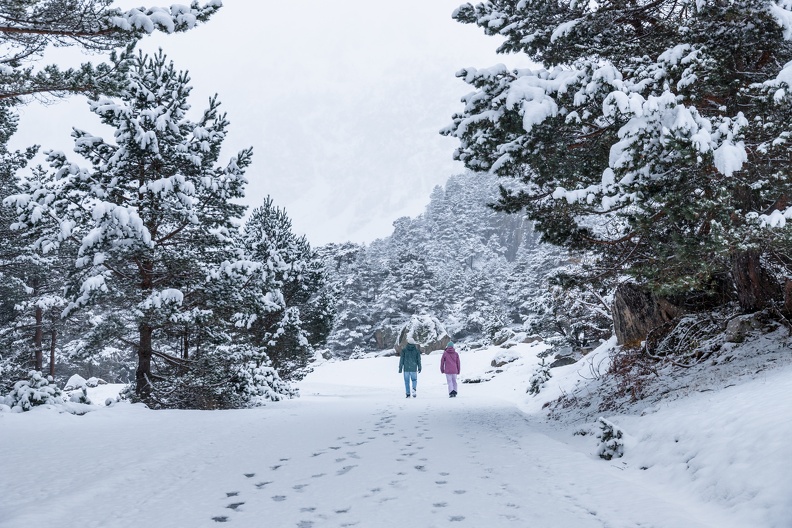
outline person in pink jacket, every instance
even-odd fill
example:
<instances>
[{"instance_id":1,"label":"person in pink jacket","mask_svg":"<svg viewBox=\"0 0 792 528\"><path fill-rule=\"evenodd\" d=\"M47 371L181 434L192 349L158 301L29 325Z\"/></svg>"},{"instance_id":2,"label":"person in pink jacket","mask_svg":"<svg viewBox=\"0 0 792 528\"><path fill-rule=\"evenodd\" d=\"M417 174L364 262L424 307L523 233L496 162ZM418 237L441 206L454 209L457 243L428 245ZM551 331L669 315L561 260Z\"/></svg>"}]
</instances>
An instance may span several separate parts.
<instances>
[{"instance_id":1,"label":"person in pink jacket","mask_svg":"<svg viewBox=\"0 0 792 528\"><path fill-rule=\"evenodd\" d=\"M440 371L446 375L449 393L449 397L453 398L457 396L457 376L461 371L461 365L459 355L454 348L454 343L449 341L445 349L440 362Z\"/></svg>"}]
</instances>

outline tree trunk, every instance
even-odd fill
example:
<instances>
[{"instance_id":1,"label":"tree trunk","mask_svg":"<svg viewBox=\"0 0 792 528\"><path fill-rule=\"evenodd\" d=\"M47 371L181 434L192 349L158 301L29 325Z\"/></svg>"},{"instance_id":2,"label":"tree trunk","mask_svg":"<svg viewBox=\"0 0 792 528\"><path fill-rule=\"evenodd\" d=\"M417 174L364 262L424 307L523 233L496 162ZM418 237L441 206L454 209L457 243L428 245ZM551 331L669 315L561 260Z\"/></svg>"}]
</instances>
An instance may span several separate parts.
<instances>
[{"instance_id":1,"label":"tree trunk","mask_svg":"<svg viewBox=\"0 0 792 528\"><path fill-rule=\"evenodd\" d=\"M141 399L145 399L152 393L152 381L151 362L153 347L152 343L154 327L147 321L143 320L139 325L138 364L136 371L136 393ZM153 263L148 260L144 260L138 263L141 282L140 283L142 298L153 288ZM156 230L156 226L147 226L153 237Z\"/></svg>"},{"instance_id":2,"label":"tree trunk","mask_svg":"<svg viewBox=\"0 0 792 528\"><path fill-rule=\"evenodd\" d=\"M37 306L35 310L35 329L33 341L34 349L34 361L35 365L34 369L39 372L43 370L43 350L42 346L43 340L43 309Z\"/></svg>"},{"instance_id":3,"label":"tree trunk","mask_svg":"<svg viewBox=\"0 0 792 528\"><path fill-rule=\"evenodd\" d=\"M136 372L136 393L139 397L143 398L150 395L152 387L151 382L152 378L151 373L152 343L153 327L144 321L139 327L138 365Z\"/></svg>"},{"instance_id":4,"label":"tree trunk","mask_svg":"<svg viewBox=\"0 0 792 528\"><path fill-rule=\"evenodd\" d=\"M762 267L760 254L756 251L747 251L734 254L732 260L732 273L740 307L746 312L755 312L771 306L774 300L781 298L781 288L777 281Z\"/></svg>"},{"instance_id":5,"label":"tree trunk","mask_svg":"<svg viewBox=\"0 0 792 528\"><path fill-rule=\"evenodd\" d=\"M792 315L792 279L786 278L784 286L784 312L788 315Z\"/></svg>"},{"instance_id":6,"label":"tree trunk","mask_svg":"<svg viewBox=\"0 0 792 528\"><path fill-rule=\"evenodd\" d=\"M55 374L55 356L57 340L57 331L53 328L51 331L50 362L49 360L49 375L54 378Z\"/></svg>"}]
</instances>

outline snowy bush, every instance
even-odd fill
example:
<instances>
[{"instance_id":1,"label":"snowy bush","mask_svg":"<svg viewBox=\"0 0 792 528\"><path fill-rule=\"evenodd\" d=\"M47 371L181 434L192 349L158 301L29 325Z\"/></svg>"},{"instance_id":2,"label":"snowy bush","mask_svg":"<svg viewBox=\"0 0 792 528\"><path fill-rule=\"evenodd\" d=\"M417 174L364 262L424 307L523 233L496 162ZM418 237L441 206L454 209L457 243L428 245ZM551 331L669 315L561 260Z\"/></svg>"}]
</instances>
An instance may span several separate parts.
<instances>
[{"instance_id":1,"label":"snowy bush","mask_svg":"<svg viewBox=\"0 0 792 528\"><path fill-rule=\"evenodd\" d=\"M93 404L88 396L86 387L80 387L82 388L73 391L68 395L69 401L73 403L88 404Z\"/></svg>"},{"instance_id":2,"label":"snowy bush","mask_svg":"<svg viewBox=\"0 0 792 528\"><path fill-rule=\"evenodd\" d=\"M9 407L12 412L22 412L31 410L35 406L63 403L63 398L61 390L54 384L52 377L44 377L41 372L35 371L30 371L28 380L21 380L15 383L11 392L4 397L3 403Z\"/></svg>"},{"instance_id":3,"label":"snowy bush","mask_svg":"<svg viewBox=\"0 0 792 528\"><path fill-rule=\"evenodd\" d=\"M349 356L348 359L352 360L357 359L362 359L366 357L366 354L362 347L358 346L356 346L353 351Z\"/></svg>"},{"instance_id":4,"label":"snowy bush","mask_svg":"<svg viewBox=\"0 0 792 528\"><path fill-rule=\"evenodd\" d=\"M606 460L610 460L615 457L618 458L622 457L624 453L624 447L623 438L624 434L622 430L612 423L599 416L598 421L600 431L597 436L599 440L598 452L598 456Z\"/></svg>"},{"instance_id":5,"label":"snowy bush","mask_svg":"<svg viewBox=\"0 0 792 528\"><path fill-rule=\"evenodd\" d=\"M244 368L240 369L240 378L244 380L242 384L243 390L241 391L247 401L248 406L256 406L261 405L268 401L278 401L293 398L299 395L298 390L290 385L287 381L281 379L275 369L270 366L259 366L251 365L246 369Z\"/></svg>"},{"instance_id":6,"label":"snowy bush","mask_svg":"<svg viewBox=\"0 0 792 528\"><path fill-rule=\"evenodd\" d=\"M262 349L246 344L222 345L194 357L187 367L186 371L176 372L155 384L153 393L149 399L141 400L134 394L128 395L133 402L140 401L155 408L206 409L227 409L251 407L260 405L267 401L277 401L298 396L298 391L281 378Z\"/></svg>"},{"instance_id":7,"label":"snowy bush","mask_svg":"<svg viewBox=\"0 0 792 528\"><path fill-rule=\"evenodd\" d=\"M529 380L529 385L527 392L532 395L536 395L540 392L546 381L547 381L552 377L549 365L545 362L545 358L542 356L541 362Z\"/></svg>"}]
</instances>

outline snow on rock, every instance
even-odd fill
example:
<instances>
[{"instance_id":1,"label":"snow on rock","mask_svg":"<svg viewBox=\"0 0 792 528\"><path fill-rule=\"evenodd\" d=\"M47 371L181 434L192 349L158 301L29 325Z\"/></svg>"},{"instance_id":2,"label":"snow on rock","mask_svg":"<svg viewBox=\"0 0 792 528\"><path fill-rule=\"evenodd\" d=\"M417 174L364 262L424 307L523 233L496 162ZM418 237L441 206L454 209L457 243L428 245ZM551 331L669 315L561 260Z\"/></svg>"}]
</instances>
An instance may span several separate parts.
<instances>
[{"instance_id":1,"label":"snow on rock","mask_svg":"<svg viewBox=\"0 0 792 528\"><path fill-rule=\"evenodd\" d=\"M87 381L83 377L78 374L73 374L69 379L64 387L63 391L69 391L79 389L87 386Z\"/></svg>"}]
</instances>

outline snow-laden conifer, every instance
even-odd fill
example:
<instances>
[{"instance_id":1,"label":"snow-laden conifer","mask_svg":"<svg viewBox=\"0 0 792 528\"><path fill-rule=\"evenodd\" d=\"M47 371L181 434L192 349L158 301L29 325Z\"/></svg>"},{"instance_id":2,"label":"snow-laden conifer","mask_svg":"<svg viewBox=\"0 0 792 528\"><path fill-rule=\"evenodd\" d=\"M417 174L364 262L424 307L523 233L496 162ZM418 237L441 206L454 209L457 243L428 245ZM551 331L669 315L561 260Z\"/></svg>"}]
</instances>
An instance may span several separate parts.
<instances>
[{"instance_id":1,"label":"snow-laden conifer","mask_svg":"<svg viewBox=\"0 0 792 528\"><path fill-rule=\"evenodd\" d=\"M222 5L221 0L210 0L202 5L198 0L193 0L190 5L174 4L169 7L141 7L126 9L111 6L114 0L4 0L0 5L0 100L16 101L35 94L60 95L77 92L97 93L117 90L123 86L122 77L116 76L116 68L107 64L93 65L87 62L77 68L64 69L55 64L42 67L34 67L35 62L41 59L44 51L51 46L63 47L74 46L93 52L108 52L133 45L138 39L156 32L171 33L187 31L208 20Z\"/></svg>"},{"instance_id":2,"label":"snow-laden conifer","mask_svg":"<svg viewBox=\"0 0 792 528\"><path fill-rule=\"evenodd\" d=\"M502 192L501 207L508 211L527 210L546 240L574 248L594 248L603 256L603 263L617 271L624 270L660 291L728 295L734 290L743 309L765 308L780 296L780 288L767 269L788 263L778 248L789 241L785 223L790 216L789 177L791 123L792 5L774 0L619 2L493 0L459 7L453 15L459 22L476 24L488 34L505 38L499 52L524 54L539 64L533 68L511 70L504 66L462 70L458 75L476 90L463 99L464 107L442 133L461 140L455 156L472 169L487 171L522 182L520 189Z\"/></svg>"},{"instance_id":3,"label":"snow-laden conifer","mask_svg":"<svg viewBox=\"0 0 792 528\"><path fill-rule=\"evenodd\" d=\"M241 244L246 257L261 266L266 273L260 274L257 281L252 281L241 294L248 298L240 304L249 310L236 315L238 325L243 325L250 331L252 342L264 349L280 375L287 379L298 376L313 354L313 346L324 343L332 323L334 300L325 284L326 280L323 262L311 248L305 237L298 237L293 231L291 221L285 210L276 206L271 198L267 197L262 205L254 209L244 226L241 237ZM265 296L258 300L249 298L251 296ZM280 294L276 297L271 294L276 291Z\"/></svg>"},{"instance_id":4,"label":"snow-laden conifer","mask_svg":"<svg viewBox=\"0 0 792 528\"><path fill-rule=\"evenodd\" d=\"M176 70L161 52L152 57L140 55L130 62L126 89L119 99L103 97L90 101L90 109L115 131L112 142L81 130L74 130L75 152L91 162L85 168L62 152L47 152L51 171L42 177L26 181L22 193L6 199L5 203L16 207L19 214L15 229L41 231L33 246L44 254L70 241L77 245L76 272L70 284L66 314L111 296L136 334L120 337L138 353L136 383L138 394L147 394L153 382L151 364L152 354L173 362L154 344L166 328L194 323L212 318L202 307L205 290L219 286L206 284L210 281L232 283L237 276L228 269L253 267L232 251L233 236L244 208L232 202L243 196L244 171L251 161L250 148L239 153L222 166L217 163L229 123L214 96L196 121L188 115L189 75Z\"/></svg>"}]
</instances>

